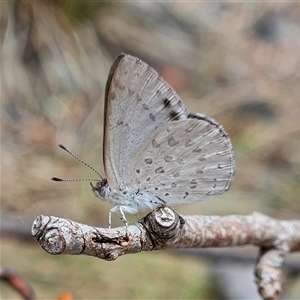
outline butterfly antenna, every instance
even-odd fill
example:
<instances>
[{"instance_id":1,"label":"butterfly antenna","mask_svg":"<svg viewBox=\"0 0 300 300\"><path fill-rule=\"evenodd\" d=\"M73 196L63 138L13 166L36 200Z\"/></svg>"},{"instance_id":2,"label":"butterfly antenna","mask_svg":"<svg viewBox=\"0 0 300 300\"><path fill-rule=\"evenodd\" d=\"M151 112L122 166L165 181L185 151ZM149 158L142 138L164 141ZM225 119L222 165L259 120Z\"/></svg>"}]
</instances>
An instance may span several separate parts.
<instances>
[{"instance_id":1,"label":"butterfly antenna","mask_svg":"<svg viewBox=\"0 0 300 300\"><path fill-rule=\"evenodd\" d=\"M96 170L88 164L81 159L71 151L63 145L62 144L58 144L60 145L58 146L67 152L80 162L89 168L93 171L102 179L103 179L103 178L97 170ZM78 179L72 180L60 180L60 179L60 178L53 177L53 178L57 178L51 180L57 181L84 181L84 179L82 180L81 179L77 180ZM59 180L57 180L55 179L59 179ZM88 180L87 178L86 180Z\"/></svg>"},{"instance_id":2,"label":"butterfly antenna","mask_svg":"<svg viewBox=\"0 0 300 300\"><path fill-rule=\"evenodd\" d=\"M87 181L91 182L89 181L100 181L97 179L63 179L56 177L52 177L51 180L61 182L70 182Z\"/></svg>"}]
</instances>

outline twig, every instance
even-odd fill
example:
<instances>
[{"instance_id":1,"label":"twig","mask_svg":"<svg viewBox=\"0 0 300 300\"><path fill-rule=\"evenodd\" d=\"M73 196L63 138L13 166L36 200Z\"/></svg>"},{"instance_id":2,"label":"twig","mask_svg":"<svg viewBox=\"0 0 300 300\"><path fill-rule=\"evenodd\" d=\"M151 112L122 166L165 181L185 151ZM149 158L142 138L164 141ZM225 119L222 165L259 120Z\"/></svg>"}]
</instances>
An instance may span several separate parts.
<instances>
[{"instance_id":1,"label":"twig","mask_svg":"<svg viewBox=\"0 0 300 300\"><path fill-rule=\"evenodd\" d=\"M13 271L7 268L1 268L0 271L0 279L5 282L6 282L13 288L26 300L35 300L36 298L35 294L32 288L17 274Z\"/></svg>"},{"instance_id":2,"label":"twig","mask_svg":"<svg viewBox=\"0 0 300 300\"><path fill-rule=\"evenodd\" d=\"M283 221L274 219L260 213L243 216L234 215L221 217L217 216L179 216L171 207L159 207L137 223L129 226L110 229L97 228L56 217L42 216L37 217L33 224L32 231L33 237L39 242L43 249L51 254L68 254L77 255L81 254L93 256L110 261L116 259L121 255L146 251L181 248L195 248L240 246L252 244L261 248L258 258L255 271L256 281L263 299L276 299L281 291L280 275L283 262L287 253L300 250L300 220Z\"/></svg>"}]
</instances>

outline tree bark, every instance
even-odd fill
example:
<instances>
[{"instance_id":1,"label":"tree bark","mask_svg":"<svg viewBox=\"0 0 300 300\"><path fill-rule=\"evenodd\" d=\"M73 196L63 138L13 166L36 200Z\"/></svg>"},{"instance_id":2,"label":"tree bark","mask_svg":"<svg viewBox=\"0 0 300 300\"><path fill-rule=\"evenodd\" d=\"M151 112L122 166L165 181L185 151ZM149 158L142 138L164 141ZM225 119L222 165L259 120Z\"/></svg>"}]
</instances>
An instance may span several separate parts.
<instances>
[{"instance_id":1,"label":"tree bark","mask_svg":"<svg viewBox=\"0 0 300 300\"><path fill-rule=\"evenodd\" d=\"M143 251L149 251L167 249L241 246L252 244L260 248L255 269L256 282L260 293L264 299L276 299L281 291L281 267L288 252L300 251L300 220L287 221L277 220L256 212L251 215L241 216L237 215L223 216L180 216L170 207L159 207L138 222L129 226L110 229L92 227L84 224L80 224L70 220L55 217L43 216L37 217L32 226L32 235L40 244L44 250L51 254L91 255L109 261L117 259L121 255Z\"/></svg>"}]
</instances>

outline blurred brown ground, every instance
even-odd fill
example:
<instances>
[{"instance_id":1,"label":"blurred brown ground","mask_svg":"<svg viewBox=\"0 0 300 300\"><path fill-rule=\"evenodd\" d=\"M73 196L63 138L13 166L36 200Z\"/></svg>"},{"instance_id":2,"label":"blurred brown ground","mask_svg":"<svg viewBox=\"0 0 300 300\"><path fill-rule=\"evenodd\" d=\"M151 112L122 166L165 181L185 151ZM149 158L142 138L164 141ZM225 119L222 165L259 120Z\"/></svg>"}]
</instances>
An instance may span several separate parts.
<instances>
[{"instance_id":1,"label":"blurred brown ground","mask_svg":"<svg viewBox=\"0 0 300 300\"><path fill-rule=\"evenodd\" d=\"M67 1L31 2L25 1L1 2L1 212L34 219L39 214L61 216L92 225L106 226L110 206L94 198L87 183L56 183L49 180L53 176L68 178L95 178L94 174L58 148L59 143L64 144L103 174L102 159L103 104L105 82L111 65L117 54L125 52L139 57L156 69L173 87L182 98L189 111L203 113L216 119L225 128L232 140L236 158L236 174L229 192L197 204L178 208L179 212L186 214L248 214L255 210L280 219L298 218L300 211L300 129L300 4L296 2L266 3L175 3L133 2L122 3L96 2L91 3ZM70 290L76 298L192 298L213 299L215 294L205 275L205 265L196 267L193 259L179 259L163 253L134 255L122 258L112 264L79 257L51 257L35 244L31 245L1 238L2 264L11 265L17 270L22 270L36 288L39 298L53 298L60 292ZM166 291L164 287L169 279L172 289ZM8 292L2 298L11 299L15 296ZM135 278L139 281L134 284L129 278ZM115 219L115 224L122 225Z\"/></svg>"}]
</instances>

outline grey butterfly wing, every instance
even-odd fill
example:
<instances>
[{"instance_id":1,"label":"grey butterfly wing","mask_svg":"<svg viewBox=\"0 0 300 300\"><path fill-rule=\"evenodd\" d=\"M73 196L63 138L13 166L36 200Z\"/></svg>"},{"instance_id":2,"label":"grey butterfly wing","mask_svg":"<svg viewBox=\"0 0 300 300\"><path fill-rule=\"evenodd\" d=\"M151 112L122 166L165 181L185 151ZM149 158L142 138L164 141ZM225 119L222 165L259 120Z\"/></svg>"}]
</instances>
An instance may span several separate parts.
<instances>
[{"instance_id":1,"label":"grey butterfly wing","mask_svg":"<svg viewBox=\"0 0 300 300\"><path fill-rule=\"evenodd\" d=\"M104 153L104 165L107 178L110 188L114 190L124 186L124 180L125 172L130 160L155 130L168 121L187 119L187 113L181 100L173 89L159 76L157 72L148 65L139 59L129 55L121 54L116 59L110 71L106 85L105 100L105 116L104 141L103 145Z\"/></svg>"},{"instance_id":2,"label":"grey butterfly wing","mask_svg":"<svg viewBox=\"0 0 300 300\"><path fill-rule=\"evenodd\" d=\"M234 174L234 160L232 146L230 140L222 127L213 120L199 114L195 115L190 114L189 119L177 121L169 122L161 126L146 142L139 150L129 164L126 176L126 185L134 187L140 191L148 192L155 195L170 205L184 204L196 202L203 199L209 195L220 194L228 190Z\"/></svg>"}]
</instances>

